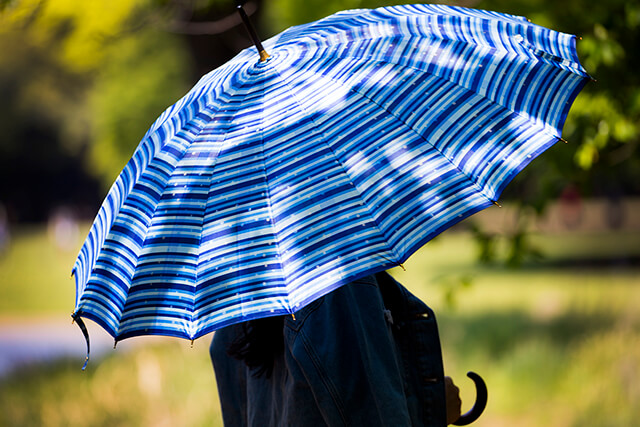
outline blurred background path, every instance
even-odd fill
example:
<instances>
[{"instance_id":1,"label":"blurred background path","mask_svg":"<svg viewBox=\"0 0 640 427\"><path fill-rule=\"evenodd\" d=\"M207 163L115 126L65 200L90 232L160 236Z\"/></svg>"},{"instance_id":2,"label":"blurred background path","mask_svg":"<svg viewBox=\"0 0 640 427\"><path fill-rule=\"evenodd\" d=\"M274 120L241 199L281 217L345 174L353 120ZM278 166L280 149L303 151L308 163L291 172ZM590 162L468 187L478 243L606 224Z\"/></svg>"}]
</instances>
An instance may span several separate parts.
<instances>
[{"instance_id":1,"label":"blurred background path","mask_svg":"<svg viewBox=\"0 0 640 427\"><path fill-rule=\"evenodd\" d=\"M46 317L6 318L0 318L0 378L25 365L44 363L61 358L70 358L82 360L85 344L82 334L77 326L71 327L70 316L68 320L62 316L53 315ZM101 333L91 333L92 357L98 359L109 349L113 347L113 342Z\"/></svg>"}]
</instances>

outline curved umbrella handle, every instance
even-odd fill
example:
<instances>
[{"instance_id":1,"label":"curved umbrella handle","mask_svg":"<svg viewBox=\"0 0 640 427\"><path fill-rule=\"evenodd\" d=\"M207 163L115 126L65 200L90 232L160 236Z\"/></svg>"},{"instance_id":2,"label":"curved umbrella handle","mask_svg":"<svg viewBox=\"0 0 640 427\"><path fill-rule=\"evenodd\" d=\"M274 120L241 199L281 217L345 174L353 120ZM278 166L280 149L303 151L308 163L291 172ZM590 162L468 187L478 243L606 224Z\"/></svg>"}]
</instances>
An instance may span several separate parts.
<instances>
[{"instance_id":1,"label":"curved umbrella handle","mask_svg":"<svg viewBox=\"0 0 640 427\"><path fill-rule=\"evenodd\" d=\"M471 371L466 374L467 376L474 381L476 389L476 401L473 407L466 413L460 416L460 418L452 424L458 426L462 426L470 424L478 419L486 407L488 395L487 387L483 379L479 375Z\"/></svg>"}]
</instances>

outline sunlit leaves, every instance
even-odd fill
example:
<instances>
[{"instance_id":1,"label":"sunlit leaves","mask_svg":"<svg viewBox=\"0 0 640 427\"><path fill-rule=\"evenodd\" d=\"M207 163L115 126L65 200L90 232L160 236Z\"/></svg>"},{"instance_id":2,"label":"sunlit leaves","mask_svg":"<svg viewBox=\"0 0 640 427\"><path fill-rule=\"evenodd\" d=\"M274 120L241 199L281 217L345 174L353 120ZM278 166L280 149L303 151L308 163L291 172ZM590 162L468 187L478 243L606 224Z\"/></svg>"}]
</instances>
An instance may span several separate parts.
<instances>
[{"instance_id":1,"label":"sunlit leaves","mask_svg":"<svg viewBox=\"0 0 640 427\"><path fill-rule=\"evenodd\" d=\"M8 8L3 16L7 29L23 28L23 36L29 37L35 43L43 45L52 39L62 39L58 56L72 69L79 71L89 71L100 65L106 41L123 33L129 25L128 19L135 10L147 2L143 0L99 0L84 2L69 0L59 0L42 2L33 0L23 0Z\"/></svg>"},{"instance_id":2,"label":"sunlit leaves","mask_svg":"<svg viewBox=\"0 0 640 427\"><path fill-rule=\"evenodd\" d=\"M110 46L103 67L99 70L90 98L90 108L93 113L92 124L92 142L90 150L90 160L95 173L101 176L106 187L112 182L123 167L147 129L160 114L188 90L190 60L183 45L178 38L156 31L144 31L133 37L121 39L114 46Z\"/></svg>"},{"instance_id":3,"label":"sunlit leaves","mask_svg":"<svg viewBox=\"0 0 640 427\"><path fill-rule=\"evenodd\" d=\"M625 57L625 52L622 46L613 38L609 34L606 28L600 24L596 24L593 29L593 33L584 37L580 44L580 51L585 67L592 73L596 73L601 65L606 66L611 66L615 65L617 61L621 61Z\"/></svg>"}]
</instances>

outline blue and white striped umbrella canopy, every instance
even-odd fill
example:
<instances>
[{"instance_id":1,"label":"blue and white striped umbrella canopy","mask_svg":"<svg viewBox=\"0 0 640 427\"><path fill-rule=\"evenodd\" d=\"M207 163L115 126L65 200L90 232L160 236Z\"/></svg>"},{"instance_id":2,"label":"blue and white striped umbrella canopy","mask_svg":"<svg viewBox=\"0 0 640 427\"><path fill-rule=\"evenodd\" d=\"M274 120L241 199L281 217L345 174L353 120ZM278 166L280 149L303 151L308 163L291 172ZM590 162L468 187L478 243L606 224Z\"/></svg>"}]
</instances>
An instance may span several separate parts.
<instances>
[{"instance_id":1,"label":"blue and white striped umbrella canopy","mask_svg":"<svg viewBox=\"0 0 640 427\"><path fill-rule=\"evenodd\" d=\"M204 76L187 95L165 111L150 128L106 197L74 266L77 294L74 316L93 319L118 340L136 335L157 334L194 339L231 323L278 314L292 313L324 294L359 277L398 265L434 236L468 216L493 204L513 177L533 159L559 140L570 105L589 77L580 64L575 49L575 37L532 24L525 18L486 11L436 5L414 5L342 12L309 24L291 28L263 43L271 58L260 63L254 48L247 49L226 64Z\"/></svg>"}]
</instances>

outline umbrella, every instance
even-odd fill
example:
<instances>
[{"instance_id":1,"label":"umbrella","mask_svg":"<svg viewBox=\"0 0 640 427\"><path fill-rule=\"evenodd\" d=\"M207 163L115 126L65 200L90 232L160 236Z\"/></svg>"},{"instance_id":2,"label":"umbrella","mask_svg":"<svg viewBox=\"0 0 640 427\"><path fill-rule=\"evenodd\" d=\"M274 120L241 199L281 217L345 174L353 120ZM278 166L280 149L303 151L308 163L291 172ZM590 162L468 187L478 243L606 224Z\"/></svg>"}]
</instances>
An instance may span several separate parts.
<instances>
[{"instance_id":1,"label":"umbrella","mask_svg":"<svg viewBox=\"0 0 640 427\"><path fill-rule=\"evenodd\" d=\"M152 125L108 193L73 268L77 293L73 319L92 318L117 340L149 333L194 339L229 324L272 315L295 313L300 307L359 277L399 265L435 235L474 213L493 204L513 177L537 156L558 141L571 103L589 78L578 61L574 37L534 25L525 18L487 11L437 5L406 5L368 10L344 11L315 22L291 28L264 42L259 58L252 46L205 76L184 97L166 110Z\"/></svg>"}]
</instances>

